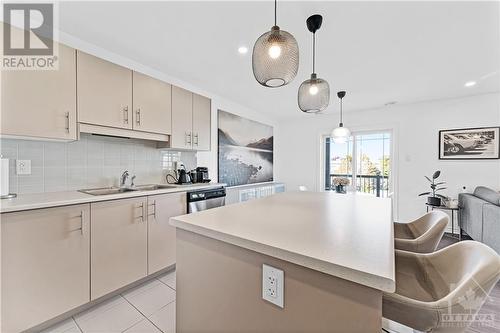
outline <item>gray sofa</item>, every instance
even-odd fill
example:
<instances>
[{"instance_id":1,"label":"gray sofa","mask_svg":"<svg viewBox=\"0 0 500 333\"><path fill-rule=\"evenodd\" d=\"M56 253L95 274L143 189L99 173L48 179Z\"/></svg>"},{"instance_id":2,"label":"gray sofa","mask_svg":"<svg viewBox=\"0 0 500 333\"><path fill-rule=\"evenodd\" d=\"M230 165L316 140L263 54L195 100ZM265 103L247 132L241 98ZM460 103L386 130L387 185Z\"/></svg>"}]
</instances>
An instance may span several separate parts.
<instances>
[{"instance_id":1,"label":"gray sofa","mask_svg":"<svg viewBox=\"0 0 500 333\"><path fill-rule=\"evenodd\" d=\"M500 193L486 187L479 186L475 189L473 194L464 193L459 194L460 218L461 229L473 239L484 243L492 248L500 255Z\"/></svg>"}]
</instances>

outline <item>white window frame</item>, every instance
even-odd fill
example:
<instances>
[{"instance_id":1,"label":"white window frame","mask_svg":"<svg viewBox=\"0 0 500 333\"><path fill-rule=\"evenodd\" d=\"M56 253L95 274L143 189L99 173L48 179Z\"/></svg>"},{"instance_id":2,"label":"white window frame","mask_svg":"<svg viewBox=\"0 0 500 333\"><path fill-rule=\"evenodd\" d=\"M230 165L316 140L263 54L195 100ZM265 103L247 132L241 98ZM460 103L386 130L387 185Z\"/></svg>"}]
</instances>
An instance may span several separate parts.
<instances>
[{"instance_id":1,"label":"white window frame","mask_svg":"<svg viewBox=\"0 0 500 333\"><path fill-rule=\"evenodd\" d=\"M391 133L391 143L390 147L391 165L391 172L389 180L389 197L391 198L393 207L393 220L398 222L399 214L399 203L398 199L399 187L399 171L398 173L399 151L398 147L399 139L398 124L393 124L389 126L387 125L373 125L369 127L365 126L350 127L352 135L358 135L371 134L383 132ZM326 138L331 136L331 133L321 133L319 137L319 164L318 191L326 191L325 188L325 142ZM357 165L354 163L357 163L357 144L354 144L353 149L353 187L356 183Z\"/></svg>"}]
</instances>

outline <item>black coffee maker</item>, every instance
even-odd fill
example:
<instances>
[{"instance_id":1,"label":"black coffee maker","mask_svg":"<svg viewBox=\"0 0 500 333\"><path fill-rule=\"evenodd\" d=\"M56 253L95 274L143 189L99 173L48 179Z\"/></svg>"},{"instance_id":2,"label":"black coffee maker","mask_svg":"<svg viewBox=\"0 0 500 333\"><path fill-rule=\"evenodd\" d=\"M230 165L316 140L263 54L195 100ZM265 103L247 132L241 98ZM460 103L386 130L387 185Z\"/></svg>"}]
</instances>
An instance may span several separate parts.
<instances>
[{"instance_id":1,"label":"black coffee maker","mask_svg":"<svg viewBox=\"0 0 500 333\"><path fill-rule=\"evenodd\" d=\"M192 182L195 183L209 183L210 181L210 179L208 177L208 168L206 167L197 167L196 169L191 171L190 173Z\"/></svg>"}]
</instances>

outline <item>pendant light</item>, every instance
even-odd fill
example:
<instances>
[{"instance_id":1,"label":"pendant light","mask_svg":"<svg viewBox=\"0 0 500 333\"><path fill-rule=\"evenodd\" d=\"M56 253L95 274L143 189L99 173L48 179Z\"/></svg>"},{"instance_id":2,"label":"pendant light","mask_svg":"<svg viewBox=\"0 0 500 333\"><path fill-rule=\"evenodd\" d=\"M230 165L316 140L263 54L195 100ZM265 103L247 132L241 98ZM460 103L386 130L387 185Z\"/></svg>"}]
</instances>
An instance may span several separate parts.
<instances>
[{"instance_id":1,"label":"pendant light","mask_svg":"<svg viewBox=\"0 0 500 333\"><path fill-rule=\"evenodd\" d=\"M332 137L334 142L337 143L346 143L351 133L349 129L343 126L343 98L345 97L346 93L345 91L339 91L337 94L340 100L340 121L339 126L332 131Z\"/></svg>"},{"instance_id":2,"label":"pendant light","mask_svg":"<svg viewBox=\"0 0 500 333\"><path fill-rule=\"evenodd\" d=\"M299 64L299 51L296 39L289 33L280 29L277 25L277 0L274 1L274 25L270 30L259 37L255 43L252 56L252 66L255 79L262 85L268 87L278 87L283 86L291 82L295 77L297 73Z\"/></svg>"},{"instance_id":3,"label":"pendant light","mask_svg":"<svg viewBox=\"0 0 500 333\"><path fill-rule=\"evenodd\" d=\"M312 73L310 79L304 81L300 86L298 92L298 103L299 107L303 112L310 113L316 113L325 110L329 104L330 94L330 89L327 81L317 77L315 70L315 32L321 27L322 21L322 15L313 15L308 18L306 22L308 30L313 33L312 58Z\"/></svg>"}]
</instances>

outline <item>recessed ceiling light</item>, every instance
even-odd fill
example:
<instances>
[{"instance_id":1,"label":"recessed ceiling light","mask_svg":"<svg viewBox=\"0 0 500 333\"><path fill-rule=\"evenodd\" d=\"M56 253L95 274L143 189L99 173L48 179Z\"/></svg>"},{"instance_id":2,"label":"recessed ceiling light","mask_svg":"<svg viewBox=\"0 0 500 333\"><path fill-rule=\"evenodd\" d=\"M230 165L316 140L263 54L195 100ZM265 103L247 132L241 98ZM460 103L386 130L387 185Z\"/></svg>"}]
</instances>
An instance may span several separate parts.
<instances>
[{"instance_id":1,"label":"recessed ceiling light","mask_svg":"<svg viewBox=\"0 0 500 333\"><path fill-rule=\"evenodd\" d=\"M248 48L244 46L242 46L238 48L238 52L241 54L246 54L248 52Z\"/></svg>"},{"instance_id":2,"label":"recessed ceiling light","mask_svg":"<svg viewBox=\"0 0 500 333\"><path fill-rule=\"evenodd\" d=\"M471 87L476 85L478 83L475 81L470 81L466 82L464 86L467 87Z\"/></svg>"}]
</instances>

